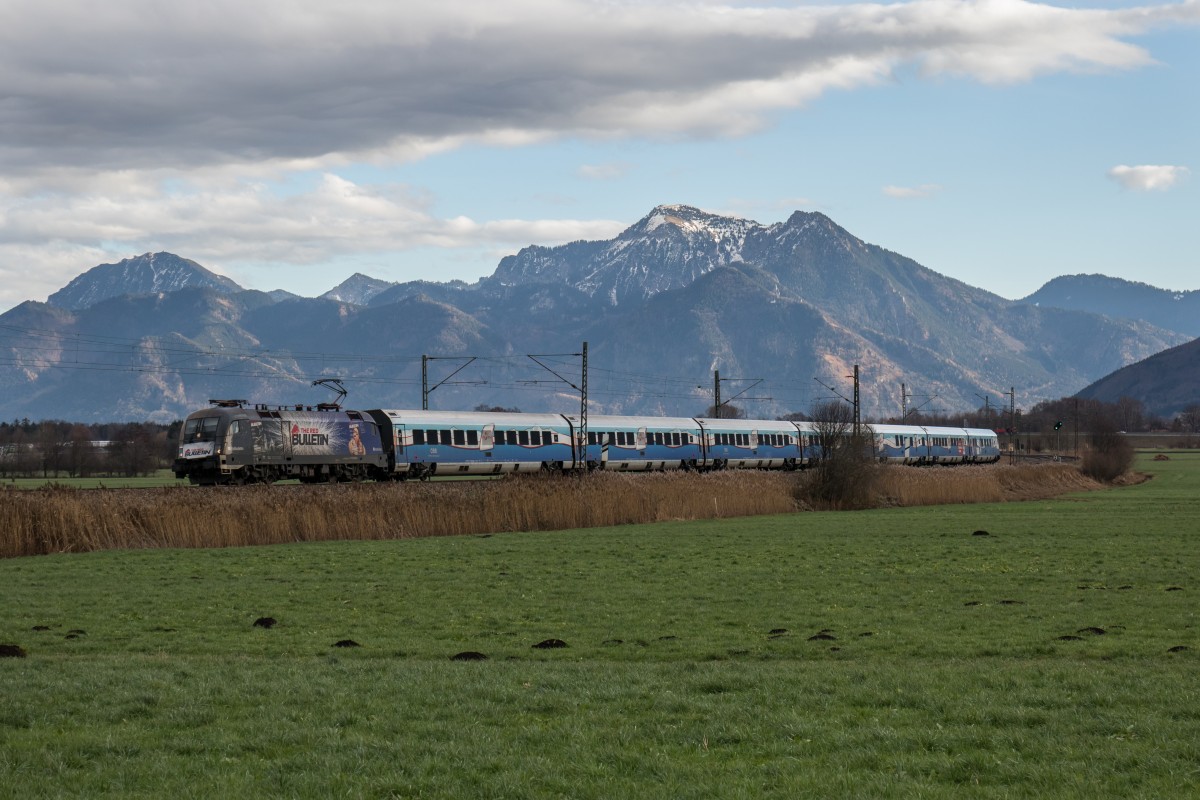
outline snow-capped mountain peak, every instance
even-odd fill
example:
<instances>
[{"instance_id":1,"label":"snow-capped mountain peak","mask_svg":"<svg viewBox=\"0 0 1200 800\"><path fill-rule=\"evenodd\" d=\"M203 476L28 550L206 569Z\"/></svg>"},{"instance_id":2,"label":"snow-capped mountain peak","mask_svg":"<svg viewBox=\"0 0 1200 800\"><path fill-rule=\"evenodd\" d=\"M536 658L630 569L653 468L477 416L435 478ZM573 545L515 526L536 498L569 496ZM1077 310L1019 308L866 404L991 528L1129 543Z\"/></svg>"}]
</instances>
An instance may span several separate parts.
<instances>
[{"instance_id":1,"label":"snow-capped mountain peak","mask_svg":"<svg viewBox=\"0 0 1200 800\"><path fill-rule=\"evenodd\" d=\"M227 293L242 291L242 287L230 279L212 272L194 261L167 252L147 253L112 264L98 265L72 280L68 285L51 295L46 302L51 305L76 310L89 307L103 300L124 295L141 295L171 292L186 288L210 288Z\"/></svg>"},{"instance_id":2,"label":"snow-capped mountain peak","mask_svg":"<svg viewBox=\"0 0 1200 800\"><path fill-rule=\"evenodd\" d=\"M337 286L321 295L322 298L358 305L366 305L376 296L395 285L394 283L368 276L361 273L355 273Z\"/></svg>"}]
</instances>

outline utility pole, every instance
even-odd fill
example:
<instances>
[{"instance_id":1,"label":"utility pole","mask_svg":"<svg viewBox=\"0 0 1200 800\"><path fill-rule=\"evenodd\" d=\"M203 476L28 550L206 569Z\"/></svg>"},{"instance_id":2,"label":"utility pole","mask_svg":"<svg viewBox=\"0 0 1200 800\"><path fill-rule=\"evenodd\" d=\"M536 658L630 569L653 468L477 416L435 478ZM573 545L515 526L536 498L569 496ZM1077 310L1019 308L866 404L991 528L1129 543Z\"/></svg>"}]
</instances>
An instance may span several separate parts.
<instances>
[{"instance_id":1,"label":"utility pole","mask_svg":"<svg viewBox=\"0 0 1200 800\"><path fill-rule=\"evenodd\" d=\"M990 408L990 395L981 395L977 393L973 393L978 397L984 400L984 415L987 427L992 428L992 424Z\"/></svg>"},{"instance_id":2,"label":"utility pole","mask_svg":"<svg viewBox=\"0 0 1200 800\"><path fill-rule=\"evenodd\" d=\"M845 396L835 388L814 377L813 380L830 391L840 399L852 405L853 423L853 433L856 438L859 434L861 423L859 365L855 364L853 374L844 377L853 379L852 399Z\"/></svg>"},{"instance_id":3,"label":"utility pole","mask_svg":"<svg viewBox=\"0 0 1200 800\"><path fill-rule=\"evenodd\" d=\"M721 407L720 384L719 370L714 370L714 418L721 419Z\"/></svg>"},{"instance_id":4,"label":"utility pole","mask_svg":"<svg viewBox=\"0 0 1200 800\"><path fill-rule=\"evenodd\" d=\"M907 401L908 397L906 389L906 384L902 383L901 387L902 403L902 410L901 423L907 418Z\"/></svg>"},{"instance_id":5,"label":"utility pole","mask_svg":"<svg viewBox=\"0 0 1200 800\"><path fill-rule=\"evenodd\" d=\"M854 435L856 439L859 438L861 421L860 414L860 392L859 365L855 363L853 374L853 397L854 419Z\"/></svg>"},{"instance_id":6,"label":"utility pole","mask_svg":"<svg viewBox=\"0 0 1200 800\"><path fill-rule=\"evenodd\" d=\"M543 354L526 354L526 357L551 374L561 382L580 392L580 407L579 442L572 442L572 456L575 469L586 468L587 422L587 374L588 370L587 361L588 344L585 340L581 352L575 353ZM550 367L540 359L551 357L579 357L581 361L581 374L578 386L569 379ZM530 380L521 382L531 384L542 383L547 381Z\"/></svg>"},{"instance_id":7,"label":"utility pole","mask_svg":"<svg viewBox=\"0 0 1200 800\"><path fill-rule=\"evenodd\" d=\"M473 356L451 357L439 357L422 354L422 410L428 410L428 404L429 394L444 384L451 383L450 379L456 375L472 363L477 357ZM436 360L465 360L465 362L444 379L431 387L428 384L428 362ZM462 382L451 382L456 385L482 385L488 383L485 381L466 381Z\"/></svg>"},{"instance_id":8,"label":"utility pole","mask_svg":"<svg viewBox=\"0 0 1200 800\"><path fill-rule=\"evenodd\" d=\"M728 401L732 401L744 395L759 384L763 383L764 379L740 378L721 378L718 370L714 370L714 417L720 420L722 403L720 388L721 381L750 382L744 389L730 397ZM745 397L744 400L772 400L772 397Z\"/></svg>"},{"instance_id":9,"label":"utility pole","mask_svg":"<svg viewBox=\"0 0 1200 800\"><path fill-rule=\"evenodd\" d=\"M1010 392L1008 393L1009 401L1009 418L1010 422L1009 429L1010 431L1009 440L1012 464L1016 462L1016 446L1014 442L1017 436L1016 423L1015 387L1010 387Z\"/></svg>"},{"instance_id":10,"label":"utility pole","mask_svg":"<svg viewBox=\"0 0 1200 800\"><path fill-rule=\"evenodd\" d=\"M580 409L579 452L576 461L576 468L587 468L588 422L588 344L585 340L582 345L581 362L581 405Z\"/></svg>"}]
</instances>

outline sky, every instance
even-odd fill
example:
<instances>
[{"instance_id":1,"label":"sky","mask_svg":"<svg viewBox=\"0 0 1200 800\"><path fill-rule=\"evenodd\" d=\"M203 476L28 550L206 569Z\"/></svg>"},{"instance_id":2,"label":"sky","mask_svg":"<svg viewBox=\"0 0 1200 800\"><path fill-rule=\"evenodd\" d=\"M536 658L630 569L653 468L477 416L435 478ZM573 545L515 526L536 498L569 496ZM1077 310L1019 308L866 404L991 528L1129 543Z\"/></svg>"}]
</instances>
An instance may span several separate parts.
<instances>
[{"instance_id":1,"label":"sky","mask_svg":"<svg viewBox=\"0 0 1200 800\"><path fill-rule=\"evenodd\" d=\"M1010 0L916 0L886 4L770 1L454 0L434 4L368 0L212 0L194 3L5 0L0 6L0 311L47 296L95 265L162 249L189 258L250 288L317 296L357 272L392 281L478 279L523 246L613 237L661 203L678 203L773 224L797 210L820 211L861 239L901 253L940 273L1016 300L1060 274L1101 273L1180 291L1200 288L1200 0L1160 3L1089 0L1052 4Z\"/></svg>"}]
</instances>

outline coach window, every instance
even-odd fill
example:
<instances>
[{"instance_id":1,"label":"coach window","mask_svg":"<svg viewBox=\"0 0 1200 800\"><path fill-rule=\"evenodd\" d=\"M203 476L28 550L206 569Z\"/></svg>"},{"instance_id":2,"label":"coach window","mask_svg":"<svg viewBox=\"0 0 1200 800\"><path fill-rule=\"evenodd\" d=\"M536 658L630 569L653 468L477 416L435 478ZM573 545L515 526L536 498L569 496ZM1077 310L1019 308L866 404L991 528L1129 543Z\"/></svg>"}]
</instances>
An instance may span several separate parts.
<instances>
[{"instance_id":1,"label":"coach window","mask_svg":"<svg viewBox=\"0 0 1200 800\"><path fill-rule=\"evenodd\" d=\"M530 433L530 442L531 446L536 447L542 446L542 432L539 430L532 430Z\"/></svg>"},{"instance_id":2,"label":"coach window","mask_svg":"<svg viewBox=\"0 0 1200 800\"><path fill-rule=\"evenodd\" d=\"M479 442L479 436L478 431L472 430L466 431L467 437L467 445L473 447L478 446Z\"/></svg>"},{"instance_id":3,"label":"coach window","mask_svg":"<svg viewBox=\"0 0 1200 800\"><path fill-rule=\"evenodd\" d=\"M419 429L417 430L413 430L413 445L425 445L425 431Z\"/></svg>"},{"instance_id":4,"label":"coach window","mask_svg":"<svg viewBox=\"0 0 1200 800\"><path fill-rule=\"evenodd\" d=\"M456 429L452 431L453 439L453 444L457 446L464 446L466 443L465 431Z\"/></svg>"},{"instance_id":5,"label":"coach window","mask_svg":"<svg viewBox=\"0 0 1200 800\"><path fill-rule=\"evenodd\" d=\"M517 432L518 440L518 444L522 446L529 446L529 432L523 430Z\"/></svg>"}]
</instances>

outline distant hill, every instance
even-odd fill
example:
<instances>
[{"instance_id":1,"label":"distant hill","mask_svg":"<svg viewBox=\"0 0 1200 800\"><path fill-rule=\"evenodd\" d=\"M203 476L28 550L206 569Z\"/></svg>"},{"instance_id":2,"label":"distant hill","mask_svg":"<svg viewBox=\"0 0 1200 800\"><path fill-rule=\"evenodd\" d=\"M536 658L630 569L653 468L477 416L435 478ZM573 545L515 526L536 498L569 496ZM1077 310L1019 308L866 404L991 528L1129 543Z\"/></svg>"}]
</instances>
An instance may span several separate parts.
<instances>
[{"instance_id":1,"label":"distant hill","mask_svg":"<svg viewBox=\"0 0 1200 800\"><path fill-rule=\"evenodd\" d=\"M770 226L678 205L658 206L612 240L528 247L502 260L494 274L474 284L419 281L395 284L357 275L319 299L239 290L227 284L193 286L203 268L188 269L184 288L152 290L139 270L125 270L126 282L90 280L94 292L70 307L30 302L0 316L0 418L174 419L216 397L239 397L266 402L315 402L311 380L332 375L345 379L353 405L419 407L421 355L482 357L430 398L434 408L470 408L482 403L539 411L576 409L579 395L525 358L526 353L573 353L589 341L593 413L696 414L709 405L714 368L727 378L764 378L748 413L765 416L809 409L813 400L828 393L814 379L850 391L846 376L860 364L864 415L877 418L899 413L901 383L914 393L936 397L933 408L971 409L1015 386L1019 405L1071 394L1094 380L1190 338L1143 322L1011 301L936 273L906 257L860 240L823 214L800 212ZM435 362L429 380L436 383L456 367Z\"/></svg>"},{"instance_id":2,"label":"distant hill","mask_svg":"<svg viewBox=\"0 0 1200 800\"><path fill-rule=\"evenodd\" d=\"M113 264L98 265L72 280L67 286L49 296L47 303L53 306L76 310L86 308L107 299L124 295L141 295L172 292L187 288L210 288L226 293L240 292L243 288L230 279L216 274L193 261L170 253L148 253Z\"/></svg>"},{"instance_id":3,"label":"distant hill","mask_svg":"<svg viewBox=\"0 0 1200 800\"><path fill-rule=\"evenodd\" d=\"M1192 337L1200 337L1200 291L1169 291L1146 284L1095 274L1086 275L1080 274L1055 278L1021 301L1040 306L1085 311L1115 318L1140 319L1163 329L1177 331Z\"/></svg>"},{"instance_id":4,"label":"distant hill","mask_svg":"<svg viewBox=\"0 0 1200 800\"><path fill-rule=\"evenodd\" d=\"M366 305L376 296L394 285L394 283L370 277L360 273L356 273L337 286L321 295L322 298L359 305Z\"/></svg>"},{"instance_id":5,"label":"distant hill","mask_svg":"<svg viewBox=\"0 0 1200 800\"><path fill-rule=\"evenodd\" d=\"M1164 351L1124 367L1094 382L1079 392L1078 397L1113 402L1124 396L1142 401L1148 412L1169 419L1188 406L1200 404L1200 338L1182 345Z\"/></svg>"}]
</instances>

